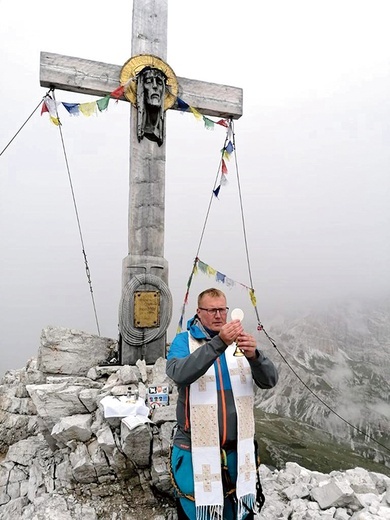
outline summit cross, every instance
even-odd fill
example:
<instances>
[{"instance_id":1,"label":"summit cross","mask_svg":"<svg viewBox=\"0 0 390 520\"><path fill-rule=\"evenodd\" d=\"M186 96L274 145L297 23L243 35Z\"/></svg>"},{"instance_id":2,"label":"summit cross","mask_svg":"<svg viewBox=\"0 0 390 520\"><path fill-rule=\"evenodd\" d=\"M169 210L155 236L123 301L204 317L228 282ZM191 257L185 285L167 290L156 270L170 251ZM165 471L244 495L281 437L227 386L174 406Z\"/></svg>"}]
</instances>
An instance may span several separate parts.
<instances>
[{"instance_id":1,"label":"summit cross","mask_svg":"<svg viewBox=\"0 0 390 520\"><path fill-rule=\"evenodd\" d=\"M130 122L130 151L128 237L128 255L123 259L122 278L122 292L119 313L120 364L134 365L138 359L144 359L147 364L153 364L160 357L165 357L167 340L166 333L172 316L172 297L168 287L168 263L164 257L165 183L165 166L166 160L165 141L158 143L148 138L140 140L137 136L137 104L132 102ZM120 86L121 66L41 51L40 74L40 86L103 97L112 93ZM165 62L167 54L167 36L168 0L133 0L132 37L131 50L132 56L149 55ZM242 115L243 92L240 88L177 77L178 97L203 115L237 119ZM176 101L170 109L180 109ZM128 101L124 95L121 100Z\"/></svg>"}]
</instances>

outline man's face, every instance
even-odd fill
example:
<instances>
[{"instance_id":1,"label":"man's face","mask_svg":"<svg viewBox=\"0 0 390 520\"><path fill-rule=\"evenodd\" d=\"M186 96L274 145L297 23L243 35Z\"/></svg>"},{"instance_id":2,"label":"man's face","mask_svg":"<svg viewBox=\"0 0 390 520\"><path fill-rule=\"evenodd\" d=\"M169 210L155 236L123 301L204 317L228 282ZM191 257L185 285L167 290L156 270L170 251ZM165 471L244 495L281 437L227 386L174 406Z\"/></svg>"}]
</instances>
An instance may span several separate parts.
<instances>
[{"instance_id":1,"label":"man's face","mask_svg":"<svg viewBox=\"0 0 390 520\"><path fill-rule=\"evenodd\" d=\"M209 295L205 295L202 299L197 310L197 314L200 319L201 323L208 329L214 331L219 332L222 326L226 323L227 319L227 312L221 312L211 313L206 311L205 309L211 310L214 309L226 309L226 299L223 297L213 297Z\"/></svg>"}]
</instances>

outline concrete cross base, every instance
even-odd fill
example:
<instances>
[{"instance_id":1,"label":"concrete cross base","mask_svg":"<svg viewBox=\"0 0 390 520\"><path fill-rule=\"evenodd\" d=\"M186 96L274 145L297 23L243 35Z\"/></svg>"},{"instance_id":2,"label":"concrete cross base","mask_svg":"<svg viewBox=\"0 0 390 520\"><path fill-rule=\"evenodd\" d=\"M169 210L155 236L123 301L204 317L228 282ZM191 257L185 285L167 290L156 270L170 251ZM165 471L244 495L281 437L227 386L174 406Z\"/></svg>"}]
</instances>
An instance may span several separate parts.
<instances>
[{"instance_id":1,"label":"concrete cross base","mask_svg":"<svg viewBox=\"0 0 390 520\"><path fill-rule=\"evenodd\" d=\"M154 364L158 358L166 356L166 333L172 317L172 296L167 284L168 276L168 265L165 259L161 257L130 255L123 260L122 295L119 311L119 329L121 338L120 353L120 364L134 365L138 359L142 359L148 364Z\"/></svg>"},{"instance_id":2,"label":"concrete cross base","mask_svg":"<svg viewBox=\"0 0 390 520\"><path fill-rule=\"evenodd\" d=\"M164 333L163 337L150 343L137 346L130 345L123 340L120 347L120 365L136 365L137 360L144 360L147 365L153 365L159 357L166 358L166 337Z\"/></svg>"}]
</instances>

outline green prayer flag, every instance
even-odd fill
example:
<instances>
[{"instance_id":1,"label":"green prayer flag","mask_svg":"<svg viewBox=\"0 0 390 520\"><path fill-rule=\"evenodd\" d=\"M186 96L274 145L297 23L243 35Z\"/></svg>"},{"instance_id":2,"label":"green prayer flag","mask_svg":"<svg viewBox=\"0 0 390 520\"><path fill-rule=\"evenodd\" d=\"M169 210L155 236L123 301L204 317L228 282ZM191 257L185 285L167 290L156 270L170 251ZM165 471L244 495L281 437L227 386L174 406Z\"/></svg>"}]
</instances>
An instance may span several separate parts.
<instances>
[{"instance_id":1,"label":"green prayer flag","mask_svg":"<svg viewBox=\"0 0 390 520\"><path fill-rule=\"evenodd\" d=\"M204 122L206 130L207 129L214 129L214 121L213 121L206 117L203 117Z\"/></svg>"},{"instance_id":2,"label":"green prayer flag","mask_svg":"<svg viewBox=\"0 0 390 520\"><path fill-rule=\"evenodd\" d=\"M110 95L108 95L103 98L100 99L96 101L99 111L101 112L104 110L106 110L108 106L110 98Z\"/></svg>"}]
</instances>

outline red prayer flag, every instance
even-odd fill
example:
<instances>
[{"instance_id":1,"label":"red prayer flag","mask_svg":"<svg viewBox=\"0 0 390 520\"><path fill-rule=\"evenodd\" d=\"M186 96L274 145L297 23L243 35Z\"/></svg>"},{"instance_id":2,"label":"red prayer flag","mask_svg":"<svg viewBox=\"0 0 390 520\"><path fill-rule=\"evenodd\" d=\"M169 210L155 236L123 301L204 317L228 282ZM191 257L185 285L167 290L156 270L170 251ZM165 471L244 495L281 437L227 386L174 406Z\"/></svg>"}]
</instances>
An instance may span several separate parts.
<instances>
[{"instance_id":1,"label":"red prayer flag","mask_svg":"<svg viewBox=\"0 0 390 520\"><path fill-rule=\"evenodd\" d=\"M43 101L41 111L41 115L47 112L49 112L49 110L47 106L45 101Z\"/></svg>"},{"instance_id":2,"label":"red prayer flag","mask_svg":"<svg viewBox=\"0 0 390 520\"><path fill-rule=\"evenodd\" d=\"M122 86L120 86L112 92L111 92L110 96L115 98L118 99L124 94L124 91L125 87L121 85Z\"/></svg>"},{"instance_id":3,"label":"red prayer flag","mask_svg":"<svg viewBox=\"0 0 390 520\"><path fill-rule=\"evenodd\" d=\"M222 169L221 167L222 174L226 174L228 173L228 169L227 169L225 161L222 158Z\"/></svg>"},{"instance_id":4,"label":"red prayer flag","mask_svg":"<svg viewBox=\"0 0 390 520\"><path fill-rule=\"evenodd\" d=\"M217 124L223 126L227 128L228 126L228 122L226 120L222 119L220 120L215 124Z\"/></svg>"}]
</instances>

